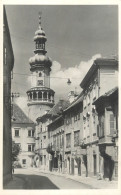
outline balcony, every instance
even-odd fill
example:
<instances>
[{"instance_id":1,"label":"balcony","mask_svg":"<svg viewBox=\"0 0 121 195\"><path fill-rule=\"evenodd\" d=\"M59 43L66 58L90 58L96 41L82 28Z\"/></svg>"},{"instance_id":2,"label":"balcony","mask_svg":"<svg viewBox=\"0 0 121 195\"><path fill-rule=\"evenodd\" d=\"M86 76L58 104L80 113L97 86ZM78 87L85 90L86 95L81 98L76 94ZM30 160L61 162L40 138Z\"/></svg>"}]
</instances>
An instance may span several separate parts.
<instances>
[{"instance_id":1,"label":"balcony","mask_svg":"<svg viewBox=\"0 0 121 195\"><path fill-rule=\"evenodd\" d=\"M43 98L32 98L34 99L29 99L28 102L43 102L54 103L54 100L52 100L45 98L41 99Z\"/></svg>"}]
</instances>

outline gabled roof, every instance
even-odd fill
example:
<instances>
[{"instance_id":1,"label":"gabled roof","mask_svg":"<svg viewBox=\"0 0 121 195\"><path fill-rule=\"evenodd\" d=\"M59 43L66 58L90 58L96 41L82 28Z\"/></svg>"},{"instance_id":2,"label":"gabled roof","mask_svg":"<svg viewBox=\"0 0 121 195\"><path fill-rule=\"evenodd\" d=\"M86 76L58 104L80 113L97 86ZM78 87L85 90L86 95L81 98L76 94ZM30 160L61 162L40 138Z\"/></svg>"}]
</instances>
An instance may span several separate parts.
<instances>
[{"instance_id":1,"label":"gabled roof","mask_svg":"<svg viewBox=\"0 0 121 195\"><path fill-rule=\"evenodd\" d=\"M33 123L34 125L34 122L26 116L26 115L22 110L17 104L13 104L13 115L15 119L16 120L12 123L23 123L21 124L26 123L31 123L32 124Z\"/></svg>"},{"instance_id":2,"label":"gabled roof","mask_svg":"<svg viewBox=\"0 0 121 195\"><path fill-rule=\"evenodd\" d=\"M53 108L46 114L41 117L39 117L36 119L41 121L45 120L47 118L51 118L51 119L55 118L59 116L60 113L61 115L61 110L60 109L64 110L65 109L70 105L70 102L67 100L59 100L59 102L53 106Z\"/></svg>"}]
</instances>

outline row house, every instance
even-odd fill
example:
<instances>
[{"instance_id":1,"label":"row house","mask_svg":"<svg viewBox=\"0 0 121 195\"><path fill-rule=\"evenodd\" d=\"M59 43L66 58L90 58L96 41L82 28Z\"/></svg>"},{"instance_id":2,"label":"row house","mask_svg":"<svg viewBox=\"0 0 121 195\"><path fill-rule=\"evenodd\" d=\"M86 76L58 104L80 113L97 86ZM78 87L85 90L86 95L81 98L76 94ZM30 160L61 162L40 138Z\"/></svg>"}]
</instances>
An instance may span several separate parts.
<instances>
[{"instance_id":1,"label":"row house","mask_svg":"<svg viewBox=\"0 0 121 195\"><path fill-rule=\"evenodd\" d=\"M83 137L83 93L81 93L73 102L64 110L61 109L62 112L60 116L58 117L48 125L48 131L49 137L48 135L49 143L49 148L48 150L51 156L50 162L51 166L52 166L51 171L57 171L69 174L76 175L81 175L86 174L86 166L85 161L82 157L82 151L80 145L80 141ZM71 96L69 95L72 101L72 95Z\"/></svg>"},{"instance_id":2,"label":"row house","mask_svg":"<svg viewBox=\"0 0 121 195\"><path fill-rule=\"evenodd\" d=\"M48 149L50 146L49 136L48 129L48 125L53 121L59 116L61 112L60 109L64 109L68 107L69 103L69 101L65 100L61 100L56 104L55 104L51 110L47 112L42 116L37 118L36 121L37 121L36 130L35 138L36 148L35 147L36 156L35 154L36 166L39 167L41 169L47 170L51 170L52 168L52 166L49 160L51 157L52 156L48 153Z\"/></svg>"},{"instance_id":3,"label":"row house","mask_svg":"<svg viewBox=\"0 0 121 195\"><path fill-rule=\"evenodd\" d=\"M14 162L14 165L17 167L32 167L34 166L35 146L35 125L24 113L19 107L18 105L14 104L13 105L13 111L14 121L12 121L12 139L15 143L19 145L21 150L18 156L18 161Z\"/></svg>"},{"instance_id":4,"label":"row house","mask_svg":"<svg viewBox=\"0 0 121 195\"><path fill-rule=\"evenodd\" d=\"M64 172L64 120L62 115L58 117L48 125L48 146L47 151L49 154L49 170L51 171L55 171Z\"/></svg>"},{"instance_id":5,"label":"row house","mask_svg":"<svg viewBox=\"0 0 121 195\"><path fill-rule=\"evenodd\" d=\"M99 125L98 118L98 114L96 110L95 105L93 105L93 102L98 99L98 98L109 90L118 85L118 61L114 59L110 59L100 58L95 60L93 64L85 76L80 85L83 90L84 95L83 100L83 134L82 147L86 148L87 168L87 175L90 176L98 176L96 175L100 173L99 167L100 161L99 150L99 146L98 141L99 143L98 130Z\"/></svg>"},{"instance_id":6,"label":"row house","mask_svg":"<svg viewBox=\"0 0 121 195\"><path fill-rule=\"evenodd\" d=\"M76 100L72 102L70 106L66 109L65 109L63 114L64 116L64 152L65 168L65 172L69 174L76 175L81 175L85 172L82 171L85 171L83 165L83 161L81 157L81 154L80 141L83 136L83 94L81 93Z\"/></svg>"}]
</instances>

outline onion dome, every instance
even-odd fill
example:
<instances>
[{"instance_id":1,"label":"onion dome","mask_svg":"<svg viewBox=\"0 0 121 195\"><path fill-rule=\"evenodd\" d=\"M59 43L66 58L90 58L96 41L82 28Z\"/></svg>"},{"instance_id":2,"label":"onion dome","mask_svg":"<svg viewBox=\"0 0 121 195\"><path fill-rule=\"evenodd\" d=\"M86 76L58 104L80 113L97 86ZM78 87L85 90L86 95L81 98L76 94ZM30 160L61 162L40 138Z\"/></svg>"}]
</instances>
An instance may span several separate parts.
<instances>
[{"instance_id":1,"label":"onion dome","mask_svg":"<svg viewBox=\"0 0 121 195\"><path fill-rule=\"evenodd\" d=\"M35 54L35 56L31 57L29 60L30 65L32 65L39 64L37 65L42 64L47 64L45 63L50 64L51 67L52 63L51 59L47 56L42 54L37 54L39 53Z\"/></svg>"},{"instance_id":2,"label":"onion dome","mask_svg":"<svg viewBox=\"0 0 121 195\"><path fill-rule=\"evenodd\" d=\"M39 14L39 29L35 32L34 41L42 40L42 41L46 42L47 38L46 39L45 33L41 26L41 17Z\"/></svg>"},{"instance_id":3,"label":"onion dome","mask_svg":"<svg viewBox=\"0 0 121 195\"><path fill-rule=\"evenodd\" d=\"M41 39L42 41L42 38L45 42L47 39L45 35L45 32L43 30L41 26L39 26L39 29L35 32L34 41L40 40Z\"/></svg>"}]
</instances>

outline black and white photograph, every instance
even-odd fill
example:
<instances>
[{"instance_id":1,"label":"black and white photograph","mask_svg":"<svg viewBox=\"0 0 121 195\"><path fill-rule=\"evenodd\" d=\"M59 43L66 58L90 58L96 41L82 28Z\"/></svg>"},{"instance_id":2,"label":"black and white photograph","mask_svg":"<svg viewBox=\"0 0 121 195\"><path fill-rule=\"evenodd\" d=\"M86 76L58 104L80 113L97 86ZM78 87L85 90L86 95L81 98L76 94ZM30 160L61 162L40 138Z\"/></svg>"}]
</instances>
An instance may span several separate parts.
<instances>
[{"instance_id":1,"label":"black and white photograph","mask_svg":"<svg viewBox=\"0 0 121 195\"><path fill-rule=\"evenodd\" d=\"M119 175L119 102L118 94L119 90L119 4L45 4L36 4L2 4L3 18L3 123L3 146L2 151L3 155L2 162L2 185L3 191L10 190L80 190L84 189L93 191L98 189L118 189Z\"/></svg>"}]
</instances>

